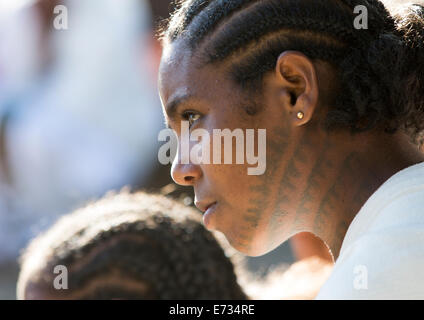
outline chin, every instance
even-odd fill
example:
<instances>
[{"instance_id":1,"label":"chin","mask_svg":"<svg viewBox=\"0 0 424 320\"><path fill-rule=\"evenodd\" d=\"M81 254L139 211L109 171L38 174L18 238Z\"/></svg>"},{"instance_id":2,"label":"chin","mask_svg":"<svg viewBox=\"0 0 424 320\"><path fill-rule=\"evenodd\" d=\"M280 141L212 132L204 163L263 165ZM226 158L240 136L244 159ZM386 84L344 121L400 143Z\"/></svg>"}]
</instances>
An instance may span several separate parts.
<instances>
[{"instance_id":1,"label":"chin","mask_svg":"<svg viewBox=\"0 0 424 320\"><path fill-rule=\"evenodd\" d=\"M252 257L258 257L263 255L266 254L272 250L272 248L269 249L261 245L257 244L260 243L259 239L252 238L251 241L247 242L241 242L236 239L231 239L224 234L226 237L230 245L239 252L247 256Z\"/></svg>"},{"instance_id":2,"label":"chin","mask_svg":"<svg viewBox=\"0 0 424 320\"><path fill-rule=\"evenodd\" d=\"M269 251L261 249L262 248L254 248L244 247L240 246L240 247L233 246L236 250L245 255L251 257L258 257L267 254Z\"/></svg>"}]
</instances>

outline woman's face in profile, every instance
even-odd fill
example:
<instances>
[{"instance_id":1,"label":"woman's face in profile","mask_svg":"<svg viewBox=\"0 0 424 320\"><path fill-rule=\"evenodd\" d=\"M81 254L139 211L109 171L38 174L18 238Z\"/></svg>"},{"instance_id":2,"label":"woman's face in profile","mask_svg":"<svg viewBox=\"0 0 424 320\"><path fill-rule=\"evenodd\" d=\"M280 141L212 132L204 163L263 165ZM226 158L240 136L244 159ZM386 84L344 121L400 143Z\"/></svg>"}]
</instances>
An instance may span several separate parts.
<instances>
[{"instance_id":1,"label":"woman's face in profile","mask_svg":"<svg viewBox=\"0 0 424 320\"><path fill-rule=\"evenodd\" d=\"M255 256L264 254L273 249L291 236L293 232L293 217L287 212L281 211L281 196L285 201L289 201L293 186L285 181L290 179L293 184L296 178L296 170L288 173L293 177L283 176L292 151L291 137L295 139L289 124L284 122L286 117L278 99L278 90L271 85L265 85L262 97L244 92L225 76L225 65L217 67L208 65L199 69L195 67L183 43L178 41L164 48L160 69L159 88L165 116L168 124L177 133L179 144L179 152L173 163L171 175L178 184L194 187L195 204L202 211L208 209L204 217L205 226L223 233L234 248L248 255ZM213 164L213 153L219 151L224 155L224 142L219 149L213 148L213 129L242 130L246 142L247 129L254 129L254 154L258 156L258 129L266 129L266 171L259 175L248 175L248 168L258 167L247 163L246 154L247 142L244 146L244 164L236 164L236 139L232 139L232 164ZM206 130L210 137L210 154L211 164L181 164L182 121L189 121L191 134L198 129ZM191 142L190 149L197 143Z\"/></svg>"}]
</instances>

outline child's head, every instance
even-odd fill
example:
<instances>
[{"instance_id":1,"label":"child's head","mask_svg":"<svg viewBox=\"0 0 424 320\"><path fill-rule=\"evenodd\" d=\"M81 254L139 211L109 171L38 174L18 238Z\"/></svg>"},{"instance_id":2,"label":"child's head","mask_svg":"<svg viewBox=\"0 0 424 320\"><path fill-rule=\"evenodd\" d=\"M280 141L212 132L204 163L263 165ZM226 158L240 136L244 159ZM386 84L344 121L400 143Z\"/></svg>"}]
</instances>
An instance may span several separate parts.
<instances>
[{"instance_id":1,"label":"child's head","mask_svg":"<svg viewBox=\"0 0 424 320\"><path fill-rule=\"evenodd\" d=\"M21 271L18 282L18 299L246 299L245 295L237 282L232 263L214 236L203 227L200 216L192 209L162 196L141 193L133 194L122 193L118 195L110 196L61 218L52 228L32 241L21 257ZM62 267L55 270L57 266L65 266L67 271L67 279ZM62 288L67 285L68 289L56 289L55 284Z\"/></svg>"}]
</instances>

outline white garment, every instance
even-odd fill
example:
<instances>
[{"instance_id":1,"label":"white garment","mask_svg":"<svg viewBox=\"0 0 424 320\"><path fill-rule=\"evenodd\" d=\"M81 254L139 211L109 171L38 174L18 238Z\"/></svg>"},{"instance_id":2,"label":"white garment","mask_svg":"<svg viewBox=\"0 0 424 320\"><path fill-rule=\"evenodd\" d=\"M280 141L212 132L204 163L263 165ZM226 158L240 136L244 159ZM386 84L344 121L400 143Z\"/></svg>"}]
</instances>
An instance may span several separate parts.
<instances>
[{"instance_id":1,"label":"white garment","mask_svg":"<svg viewBox=\"0 0 424 320\"><path fill-rule=\"evenodd\" d=\"M367 201L356 216L351 224L343 241L340 254L335 264L333 272L318 294L317 299L424 299L424 163L420 163L400 171L387 180Z\"/></svg>"}]
</instances>

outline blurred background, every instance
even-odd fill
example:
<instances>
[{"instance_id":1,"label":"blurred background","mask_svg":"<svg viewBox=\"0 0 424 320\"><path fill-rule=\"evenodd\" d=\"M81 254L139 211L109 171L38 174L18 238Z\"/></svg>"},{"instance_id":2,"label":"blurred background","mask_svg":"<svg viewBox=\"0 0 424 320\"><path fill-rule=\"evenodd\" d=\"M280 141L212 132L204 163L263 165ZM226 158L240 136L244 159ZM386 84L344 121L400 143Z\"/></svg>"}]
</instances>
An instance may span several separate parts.
<instances>
[{"instance_id":1,"label":"blurred background","mask_svg":"<svg viewBox=\"0 0 424 320\"><path fill-rule=\"evenodd\" d=\"M172 183L169 173L170 168L159 164L157 154L160 144L157 140L158 133L164 127L156 83L161 50L159 43L153 38L158 20L167 18L172 7L169 0L0 0L0 299L15 299L15 289L18 270L17 258L30 239L50 226L57 218L110 191L125 188L158 192L180 199L187 205L192 205L193 197L191 188L181 188ZM287 242L265 256L247 259L250 270L265 274L275 263L292 263L294 257ZM64 28L57 28L58 16L67 16L58 23ZM65 8L55 12L55 8Z\"/></svg>"}]
</instances>

